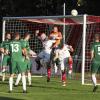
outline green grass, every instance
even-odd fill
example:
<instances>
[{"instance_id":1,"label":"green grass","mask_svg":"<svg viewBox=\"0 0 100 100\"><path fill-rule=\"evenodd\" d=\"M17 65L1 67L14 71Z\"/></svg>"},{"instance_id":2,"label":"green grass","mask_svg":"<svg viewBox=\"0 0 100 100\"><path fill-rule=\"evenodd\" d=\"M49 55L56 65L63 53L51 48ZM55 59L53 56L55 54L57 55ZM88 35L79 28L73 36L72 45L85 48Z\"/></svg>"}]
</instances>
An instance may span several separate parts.
<instances>
[{"instance_id":1,"label":"green grass","mask_svg":"<svg viewBox=\"0 0 100 100\"><path fill-rule=\"evenodd\" d=\"M98 89L96 93L92 93L92 90L93 86L82 86L80 81L78 80L68 80L67 85L66 87L62 87L61 85L60 78L52 78L50 83L47 83L46 81L46 77L41 77L43 78L32 78L32 82L33 86L31 87L27 87L28 92L27 94L23 94L22 91L22 87L20 83L20 86L16 87L14 87L14 89L13 93L8 93L9 88L8 83L8 81L7 81L3 83L0 80L0 100L99 100L100 98L100 89Z\"/></svg>"}]
</instances>

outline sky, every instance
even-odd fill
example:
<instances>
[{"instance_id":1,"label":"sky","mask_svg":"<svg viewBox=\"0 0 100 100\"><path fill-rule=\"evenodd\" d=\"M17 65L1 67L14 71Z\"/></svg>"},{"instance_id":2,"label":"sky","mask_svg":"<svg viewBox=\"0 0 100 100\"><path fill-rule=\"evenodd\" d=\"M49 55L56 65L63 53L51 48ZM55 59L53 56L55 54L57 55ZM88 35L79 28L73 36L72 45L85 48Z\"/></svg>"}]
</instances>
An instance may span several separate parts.
<instances>
[{"instance_id":1,"label":"sky","mask_svg":"<svg viewBox=\"0 0 100 100\"><path fill-rule=\"evenodd\" d=\"M49 16L58 15L62 15L63 13L63 4L65 1L66 7L66 15L70 15L72 13L70 13L72 9L77 9L79 13L79 14L83 14L85 13L93 15L100 15L100 11L99 6L100 5L99 0L0 0L0 15L1 17L6 16L41 16L45 15L44 16L48 15Z\"/></svg>"}]
</instances>

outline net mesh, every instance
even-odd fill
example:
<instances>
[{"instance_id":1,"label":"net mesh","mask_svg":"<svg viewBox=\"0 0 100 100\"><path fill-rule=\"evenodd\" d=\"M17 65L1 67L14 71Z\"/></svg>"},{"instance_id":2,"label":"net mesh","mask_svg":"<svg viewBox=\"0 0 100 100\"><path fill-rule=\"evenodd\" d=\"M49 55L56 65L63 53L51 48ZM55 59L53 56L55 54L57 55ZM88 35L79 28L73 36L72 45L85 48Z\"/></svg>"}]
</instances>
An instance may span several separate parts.
<instances>
[{"instance_id":1,"label":"net mesh","mask_svg":"<svg viewBox=\"0 0 100 100\"><path fill-rule=\"evenodd\" d=\"M92 83L91 76L91 62L90 57L91 45L94 41L94 38L95 34L100 34L100 16L87 16L87 23L89 21L93 22L91 24L87 24L86 35L86 45L85 60L85 84L91 84ZM100 71L99 69L97 74L98 84L100 84Z\"/></svg>"},{"instance_id":2,"label":"net mesh","mask_svg":"<svg viewBox=\"0 0 100 100\"><path fill-rule=\"evenodd\" d=\"M73 64L73 69L74 75L73 73L73 78L80 79L81 77L80 72L81 74L82 62L82 51L83 29L83 16L78 16L72 17L74 16L68 16L70 17L65 17L65 24L63 21L63 17L57 18L59 17L46 18L45 17L33 18L35 17L27 18L22 17L18 18L13 18L9 17L4 19L6 21L5 28L5 32L9 32L15 34L13 33L18 32L20 33L22 38L25 33L28 32L31 34L31 38L29 42L30 44L31 49L37 53L38 53L43 49L41 41L36 37L35 32L36 30L40 30L40 32L44 32L45 33L49 36L50 32L51 34L52 29L55 25L58 26L59 30L60 32L61 30L62 35L64 34L63 31L63 25L65 25L65 43L66 43L73 46L74 50L74 53L70 54L73 56L74 63ZM100 17L94 16L88 16L87 19L86 39L86 45L85 62L85 83L90 83L91 81L91 76L90 69L91 71L90 63L91 65L90 58L90 49L91 45L90 45L93 41L94 34L96 33L100 33ZM33 73L45 74L46 73L44 68L39 71L41 72L37 72L35 68L35 64L33 64Z\"/></svg>"},{"instance_id":3,"label":"net mesh","mask_svg":"<svg viewBox=\"0 0 100 100\"><path fill-rule=\"evenodd\" d=\"M40 32L44 32L45 33L49 36L49 34L50 34L52 30L55 25L58 26L59 32L60 30L63 36L63 26L64 24L66 29L65 32L65 43L66 43L73 46L75 52L72 54L71 55L73 56L74 62L73 69L75 73L81 72L81 57L82 49L81 51L82 45L82 30L83 26L82 24L83 20L83 16L75 17L69 16L71 17L66 17L65 20L65 24L63 21L63 17L57 18L56 17L54 18L26 18L22 17L18 18L9 18L9 17L4 19L6 22L5 27L5 31L6 33L9 32L13 34L16 32L19 32L21 34L21 38L23 38L23 35L27 32L29 32L31 34L31 38L29 42L30 44L31 49L37 53L39 53L42 49L43 48L42 45L41 41L36 37L35 32L36 30L40 30ZM33 73L39 73L34 69L35 65L34 63L33 69ZM46 72L42 70L42 72L40 71L41 73L45 73ZM73 75L76 77L75 75L77 74Z\"/></svg>"}]
</instances>

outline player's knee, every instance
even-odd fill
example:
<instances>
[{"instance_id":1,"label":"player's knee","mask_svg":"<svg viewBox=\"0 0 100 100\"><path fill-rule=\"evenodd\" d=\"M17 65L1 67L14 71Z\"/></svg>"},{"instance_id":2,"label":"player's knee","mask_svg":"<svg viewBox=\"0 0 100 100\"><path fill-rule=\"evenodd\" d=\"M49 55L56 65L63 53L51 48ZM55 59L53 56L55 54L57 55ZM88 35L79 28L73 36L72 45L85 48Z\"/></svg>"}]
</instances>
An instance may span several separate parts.
<instances>
[{"instance_id":1,"label":"player's knee","mask_svg":"<svg viewBox=\"0 0 100 100\"><path fill-rule=\"evenodd\" d=\"M37 64L40 63L40 58L38 56L35 60Z\"/></svg>"},{"instance_id":2,"label":"player's knee","mask_svg":"<svg viewBox=\"0 0 100 100\"><path fill-rule=\"evenodd\" d=\"M14 77L14 74L10 74L10 77Z\"/></svg>"},{"instance_id":3,"label":"player's knee","mask_svg":"<svg viewBox=\"0 0 100 100\"><path fill-rule=\"evenodd\" d=\"M68 60L69 64L72 64L73 62L73 61L72 57L69 57Z\"/></svg>"}]
</instances>

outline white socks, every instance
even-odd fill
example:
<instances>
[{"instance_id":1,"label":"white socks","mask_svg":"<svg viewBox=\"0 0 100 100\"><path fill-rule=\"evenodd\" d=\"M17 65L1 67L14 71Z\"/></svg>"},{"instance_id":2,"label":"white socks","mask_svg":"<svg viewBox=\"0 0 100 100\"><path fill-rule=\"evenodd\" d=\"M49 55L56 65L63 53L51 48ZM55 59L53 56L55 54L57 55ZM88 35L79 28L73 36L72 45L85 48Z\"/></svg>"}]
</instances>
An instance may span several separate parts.
<instances>
[{"instance_id":1,"label":"white socks","mask_svg":"<svg viewBox=\"0 0 100 100\"><path fill-rule=\"evenodd\" d=\"M21 80L22 75L20 74L18 74L15 85L18 85L20 80ZM30 86L31 84L31 73L28 73L28 77L27 75L28 79L28 82Z\"/></svg>"},{"instance_id":2,"label":"white socks","mask_svg":"<svg viewBox=\"0 0 100 100\"><path fill-rule=\"evenodd\" d=\"M22 75L22 78L23 90L26 91L26 76L24 75Z\"/></svg>"},{"instance_id":3,"label":"white socks","mask_svg":"<svg viewBox=\"0 0 100 100\"><path fill-rule=\"evenodd\" d=\"M92 80L95 87L97 84L96 75L94 74L92 74Z\"/></svg>"},{"instance_id":4,"label":"white socks","mask_svg":"<svg viewBox=\"0 0 100 100\"><path fill-rule=\"evenodd\" d=\"M28 72L28 80L30 86L31 84L31 74L32 73Z\"/></svg>"},{"instance_id":5,"label":"white socks","mask_svg":"<svg viewBox=\"0 0 100 100\"><path fill-rule=\"evenodd\" d=\"M54 68L55 74L56 74L58 69L55 63Z\"/></svg>"},{"instance_id":6,"label":"white socks","mask_svg":"<svg viewBox=\"0 0 100 100\"><path fill-rule=\"evenodd\" d=\"M13 87L13 77L10 77L9 79L9 83L10 91L12 91Z\"/></svg>"},{"instance_id":7,"label":"white socks","mask_svg":"<svg viewBox=\"0 0 100 100\"><path fill-rule=\"evenodd\" d=\"M5 73L2 73L2 80L4 83L5 79Z\"/></svg>"},{"instance_id":8,"label":"white socks","mask_svg":"<svg viewBox=\"0 0 100 100\"><path fill-rule=\"evenodd\" d=\"M21 74L18 74L15 85L18 85L20 80L21 80Z\"/></svg>"}]
</instances>

